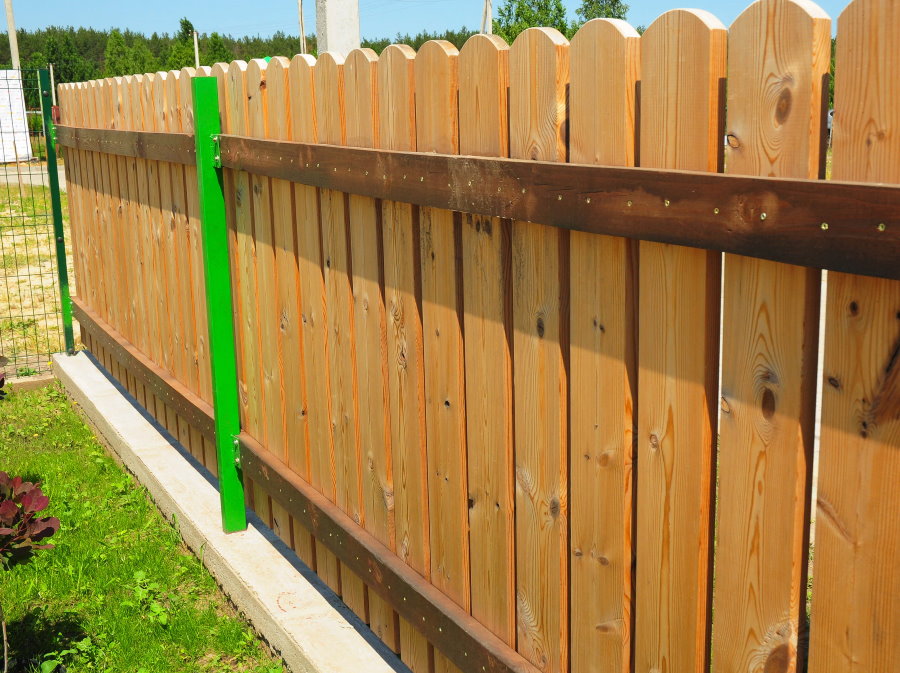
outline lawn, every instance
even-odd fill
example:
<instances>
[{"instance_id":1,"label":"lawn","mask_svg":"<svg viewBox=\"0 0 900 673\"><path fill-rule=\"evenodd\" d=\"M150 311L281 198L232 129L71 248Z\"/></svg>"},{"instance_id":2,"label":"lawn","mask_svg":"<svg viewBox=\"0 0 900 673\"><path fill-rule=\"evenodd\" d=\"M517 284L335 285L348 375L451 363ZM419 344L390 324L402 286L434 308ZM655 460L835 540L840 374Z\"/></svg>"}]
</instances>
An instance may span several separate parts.
<instances>
[{"instance_id":1,"label":"lawn","mask_svg":"<svg viewBox=\"0 0 900 673\"><path fill-rule=\"evenodd\" d=\"M12 655L17 661L9 673L156 673L195 672L282 673L283 667L236 612L202 564L183 544L176 528L163 519L145 491L107 455L57 383L37 391L14 393L0 403L0 470L40 482L51 503L44 514L61 519L61 529L51 540L57 547L37 553L29 563L0 571L0 599L7 617Z\"/></svg>"}]
</instances>

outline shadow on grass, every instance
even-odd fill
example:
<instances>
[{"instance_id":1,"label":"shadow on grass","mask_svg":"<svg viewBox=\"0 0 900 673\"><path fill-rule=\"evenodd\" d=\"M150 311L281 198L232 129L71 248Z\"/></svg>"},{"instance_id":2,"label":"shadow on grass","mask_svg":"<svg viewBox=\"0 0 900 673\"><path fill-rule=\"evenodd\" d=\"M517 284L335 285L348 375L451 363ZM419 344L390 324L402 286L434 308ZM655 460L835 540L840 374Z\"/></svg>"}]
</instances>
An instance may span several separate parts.
<instances>
[{"instance_id":1,"label":"shadow on grass","mask_svg":"<svg viewBox=\"0 0 900 673\"><path fill-rule=\"evenodd\" d=\"M87 635L76 614L71 613L61 617L47 616L45 608L37 608L18 619L8 622L7 629L10 648L10 664L9 673L29 673L40 670L41 663L48 654L71 648L75 642L82 640Z\"/></svg>"}]
</instances>

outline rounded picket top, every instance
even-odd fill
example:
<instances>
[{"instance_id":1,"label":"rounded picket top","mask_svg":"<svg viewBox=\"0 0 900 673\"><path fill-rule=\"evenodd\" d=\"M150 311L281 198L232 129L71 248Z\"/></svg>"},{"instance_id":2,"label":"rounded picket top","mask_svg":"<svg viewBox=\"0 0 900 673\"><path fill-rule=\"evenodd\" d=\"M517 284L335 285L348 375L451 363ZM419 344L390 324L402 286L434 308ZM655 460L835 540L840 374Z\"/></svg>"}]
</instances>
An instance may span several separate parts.
<instances>
[{"instance_id":1,"label":"rounded picket top","mask_svg":"<svg viewBox=\"0 0 900 673\"><path fill-rule=\"evenodd\" d=\"M316 92L316 109L319 138L320 142L329 144L342 145L345 141L345 126L343 122L344 110L343 79L344 58L341 54L333 52L324 52L318 57L314 71L314 76Z\"/></svg>"},{"instance_id":2,"label":"rounded picket top","mask_svg":"<svg viewBox=\"0 0 900 673\"><path fill-rule=\"evenodd\" d=\"M183 131L189 133L193 131L194 126L193 122L194 116L192 81L194 77L207 75L210 70L208 67L200 66L200 68L186 67L181 69L178 84L180 101L181 117L181 126Z\"/></svg>"},{"instance_id":3,"label":"rounded picket top","mask_svg":"<svg viewBox=\"0 0 900 673\"><path fill-rule=\"evenodd\" d=\"M377 92L377 71L378 57L374 50L367 48L358 48L351 51L346 58L344 68L345 104L347 145L358 147L378 147Z\"/></svg>"},{"instance_id":4,"label":"rounded picket top","mask_svg":"<svg viewBox=\"0 0 900 673\"><path fill-rule=\"evenodd\" d=\"M720 20L707 11L692 9L675 9L662 14L646 30L641 37L641 151L641 164L647 167L707 171L718 171L722 154L719 123L724 111L722 84L726 75L726 53L727 31Z\"/></svg>"},{"instance_id":5,"label":"rounded picket top","mask_svg":"<svg viewBox=\"0 0 900 673\"><path fill-rule=\"evenodd\" d=\"M265 137L267 120L265 116L265 104L268 94L267 89L268 63L265 59L251 59L248 64L246 74L247 120L247 128L249 136L258 137Z\"/></svg>"},{"instance_id":6,"label":"rounded picket top","mask_svg":"<svg viewBox=\"0 0 900 673\"><path fill-rule=\"evenodd\" d=\"M453 154L458 152L458 50L453 44L445 40L432 40L423 44L418 51L415 61L416 121L417 150Z\"/></svg>"},{"instance_id":7,"label":"rounded picket top","mask_svg":"<svg viewBox=\"0 0 900 673\"><path fill-rule=\"evenodd\" d=\"M566 108L566 87L569 76L569 42L557 29L541 27L527 29L518 36L510 48L510 155L514 158L547 161L565 161L567 152L565 134Z\"/></svg>"},{"instance_id":8,"label":"rounded picket top","mask_svg":"<svg viewBox=\"0 0 900 673\"><path fill-rule=\"evenodd\" d=\"M498 35L475 34L467 40L460 51L459 60L459 150L461 154L500 157L507 157L509 151L508 130L509 45Z\"/></svg>"},{"instance_id":9,"label":"rounded picket top","mask_svg":"<svg viewBox=\"0 0 900 673\"><path fill-rule=\"evenodd\" d=\"M242 60L233 60L227 67L223 85L224 97L220 96L220 109L225 111L224 118L227 122L227 126L223 125L223 132L239 135L247 135L247 100L246 83L247 63Z\"/></svg>"},{"instance_id":10,"label":"rounded picket top","mask_svg":"<svg viewBox=\"0 0 900 673\"><path fill-rule=\"evenodd\" d=\"M411 46L403 44L389 45L382 53L378 61L379 133L382 148L400 151L416 151L415 117L415 78L414 67L416 52Z\"/></svg>"},{"instance_id":11,"label":"rounded picket top","mask_svg":"<svg viewBox=\"0 0 900 673\"><path fill-rule=\"evenodd\" d=\"M267 69L267 91L268 103L266 107L266 121L269 137L279 140L290 140L289 118L290 119L288 84L288 73L290 62L286 57L277 56L270 59Z\"/></svg>"},{"instance_id":12,"label":"rounded picket top","mask_svg":"<svg viewBox=\"0 0 900 673\"><path fill-rule=\"evenodd\" d=\"M180 86L180 71L173 70L168 72L164 87L166 91L165 125L167 130L171 132L180 132L182 128L183 106L181 101Z\"/></svg>"},{"instance_id":13,"label":"rounded picket top","mask_svg":"<svg viewBox=\"0 0 900 673\"><path fill-rule=\"evenodd\" d=\"M576 163L628 166L634 166L636 153L636 90L640 75L640 36L630 24L618 19L594 19L585 23L572 38L570 48L569 129L569 161Z\"/></svg>"},{"instance_id":14,"label":"rounded picket top","mask_svg":"<svg viewBox=\"0 0 900 673\"><path fill-rule=\"evenodd\" d=\"M316 61L314 57L308 54L297 54L291 59L288 72L289 96L291 103L291 125L293 140L301 142L314 143L318 140L315 106L315 91L314 72Z\"/></svg>"}]
</instances>

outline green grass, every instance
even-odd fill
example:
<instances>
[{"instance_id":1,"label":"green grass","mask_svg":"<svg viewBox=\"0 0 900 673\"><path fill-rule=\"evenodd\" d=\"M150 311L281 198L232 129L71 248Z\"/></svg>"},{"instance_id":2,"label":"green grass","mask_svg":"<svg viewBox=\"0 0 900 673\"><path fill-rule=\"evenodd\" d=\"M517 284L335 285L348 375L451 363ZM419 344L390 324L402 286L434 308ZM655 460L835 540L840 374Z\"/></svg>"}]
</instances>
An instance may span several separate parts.
<instances>
[{"instance_id":1,"label":"green grass","mask_svg":"<svg viewBox=\"0 0 900 673\"><path fill-rule=\"evenodd\" d=\"M138 673L203 672L282 673L282 667L238 616L205 568L184 546L176 529L163 519L144 490L107 455L57 384L37 391L14 393L0 403L0 469L40 483L51 501L46 513L61 518L61 530L52 540L57 548L39 553L28 563L0 572L0 600L6 613L13 656L20 662L10 673L47 672L53 665L40 662L61 661L67 672Z\"/></svg>"}]
</instances>

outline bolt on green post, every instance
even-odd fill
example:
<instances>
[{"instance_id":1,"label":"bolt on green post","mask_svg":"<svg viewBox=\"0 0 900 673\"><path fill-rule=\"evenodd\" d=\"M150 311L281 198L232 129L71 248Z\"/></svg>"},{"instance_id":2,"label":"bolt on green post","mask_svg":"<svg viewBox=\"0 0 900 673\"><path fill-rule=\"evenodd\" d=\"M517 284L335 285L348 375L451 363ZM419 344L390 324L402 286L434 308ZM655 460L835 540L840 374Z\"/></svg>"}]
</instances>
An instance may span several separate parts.
<instances>
[{"instance_id":1,"label":"bolt on green post","mask_svg":"<svg viewBox=\"0 0 900 673\"><path fill-rule=\"evenodd\" d=\"M45 145L47 157L47 170L51 199L51 208L55 243L55 247L65 348L67 353L72 355L75 351L72 312L68 274L64 231L60 195L60 190L55 142L55 135L52 118L52 94L49 70L39 69L39 84L41 95L41 106L45 137Z\"/></svg>"},{"instance_id":2,"label":"bolt on green post","mask_svg":"<svg viewBox=\"0 0 900 673\"><path fill-rule=\"evenodd\" d=\"M219 487L224 532L244 531L247 526L246 511L237 437L240 432L235 338L233 320L233 303L222 169L217 157L217 140L221 130L217 83L216 77L199 76L192 79L197 172L209 337L215 429L219 472Z\"/></svg>"}]
</instances>

